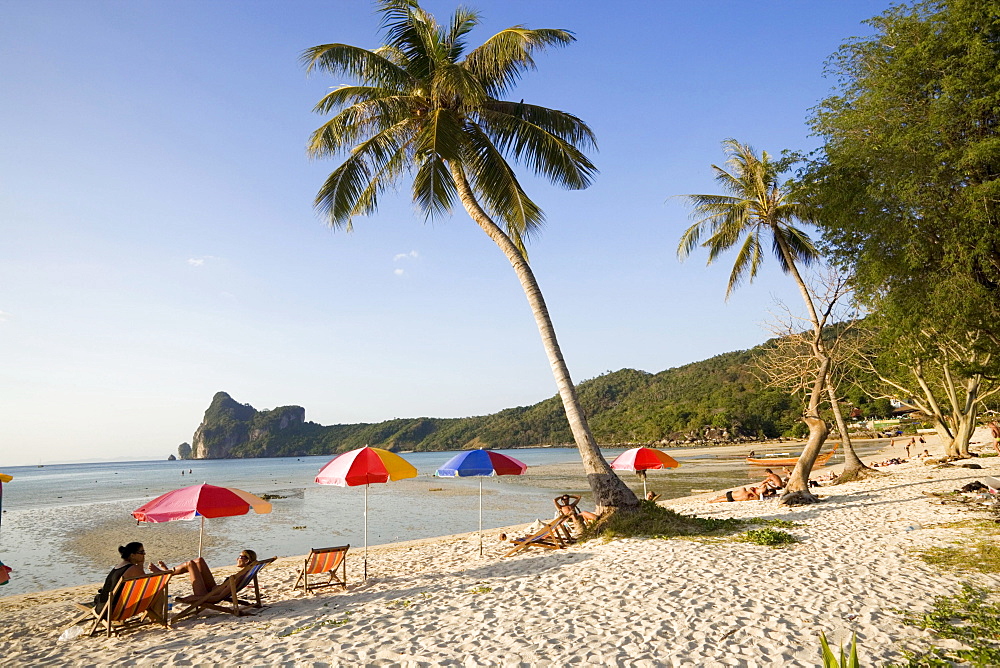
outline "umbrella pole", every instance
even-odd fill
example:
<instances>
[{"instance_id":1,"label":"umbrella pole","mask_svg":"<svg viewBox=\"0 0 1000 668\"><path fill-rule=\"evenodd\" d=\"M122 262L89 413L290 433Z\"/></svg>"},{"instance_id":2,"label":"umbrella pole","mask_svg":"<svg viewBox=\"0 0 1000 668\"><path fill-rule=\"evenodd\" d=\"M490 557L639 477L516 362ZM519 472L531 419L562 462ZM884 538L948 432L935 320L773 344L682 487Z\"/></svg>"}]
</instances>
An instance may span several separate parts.
<instances>
[{"instance_id":1,"label":"umbrella pole","mask_svg":"<svg viewBox=\"0 0 1000 668\"><path fill-rule=\"evenodd\" d=\"M482 476L479 479L479 549L480 557L484 556L483 555L483 548L482 525Z\"/></svg>"},{"instance_id":2,"label":"umbrella pole","mask_svg":"<svg viewBox=\"0 0 1000 668\"><path fill-rule=\"evenodd\" d=\"M204 524L205 518L203 514L201 517L201 521L199 537L199 542L198 557L200 558L202 555Z\"/></svg>"},{"instance_id":3,"label":"umbrella pole","mask_svg":"<svg viewBox=\"0 0 1000 668\"><path fill-rule=\"evenodd\" d=\"M363 568L364 578L365 582L367 579L367 549L368 527L367 505L368 497L368 483L365 486L365 497L364 520L364 558L363 560L364 564Z\"/></svg>"},{"instance_id":4,"label":"umbrella pole","mask_svg":"<svg viewBox=\"0 0 1000 668\"><path fill-rule=\"evenodd\" d=\"M646 485L646 470L641 470L640 476L643 482L643 499L649 498L648 497Z\"/></svg>"}]
</instances>

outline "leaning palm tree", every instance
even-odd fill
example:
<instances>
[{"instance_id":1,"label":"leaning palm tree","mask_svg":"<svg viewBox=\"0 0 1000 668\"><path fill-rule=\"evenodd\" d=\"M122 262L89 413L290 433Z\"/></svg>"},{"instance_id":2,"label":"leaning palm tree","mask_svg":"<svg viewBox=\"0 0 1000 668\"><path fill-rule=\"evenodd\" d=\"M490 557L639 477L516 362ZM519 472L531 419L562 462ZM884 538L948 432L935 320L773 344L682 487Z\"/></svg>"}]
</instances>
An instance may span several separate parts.
<instances>
[{"instance_id":1,"label":"leaning palm tree","mask_svg":"<svg viewBox=\"0 0 1000 668\"><path fill-rule=\"evenodd\" d=\"M779 183L781 168L765 151L758 157L752 147L727 138L722 145L728 156L727 169L712 164L717 182L727 195L687 195L696 221L681 236L677 254L683 261L698 245L709 249L709 265L722 253L740 244L727 287L726 299L744 279L753 280L765 256L765 242L769 238L773 253L784 272L792 275L804 300L813 330L809 344L816 363L816 374L802 418L809 428L809 440L792 474L783 500L787 503L816 501L808 487L808 475L829 431L825 421L820 418L819 410L830 369L830 358L822 338L822 322L811 294L798 269L799 264L808 265L819 255L808 235L792 223L797 221L812 222L811 210L791 195L790 190Z\"/></svg>"},{"instance_id":2,"label":"leaning palm tree","mask_svg":"<svg viewBox=\"0 0 1000 668\"><path fill-rule=\"evenodd\" d=\"M542 49L570 44L575 38L567 30L514 27L501 31L466 54L466 36L480 21L477 13L459 7L447 25L441 25L414 0L383 0L379 4L386 43L374 51L343 44L326 44L307 49L301 57L308 71L318 70L352 78L358 83L336 87L319 101L314 111L336 114L313 133L307 150L314 157L347 156L325 181L316 198L316 207L333 228L351 229L353 218L376 212L379 194L408 174L412 176L412 199L427 218L450 213L457 198L471 217L504 253L518 276L536 320L569 423L600 512L639 507L632 491L616 476L600 452L578 400L539 287L527 260L524 239L543 225L543 211L525 194L508 159L513 159L556 184L571 189L587 188L597 170L581 150L596 145L588 125L569 113L525 103L502 100L526 70L535 69L534 54Z\"/></svg>"}]
</instances>

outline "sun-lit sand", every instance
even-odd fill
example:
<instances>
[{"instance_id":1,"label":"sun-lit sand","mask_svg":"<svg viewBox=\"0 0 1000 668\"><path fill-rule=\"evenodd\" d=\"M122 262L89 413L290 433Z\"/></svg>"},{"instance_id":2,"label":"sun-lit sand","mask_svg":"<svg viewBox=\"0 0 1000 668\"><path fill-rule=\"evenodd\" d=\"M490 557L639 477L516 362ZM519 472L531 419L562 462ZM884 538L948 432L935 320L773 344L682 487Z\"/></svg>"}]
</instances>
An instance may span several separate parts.
<instances>
[{"instance_id":1,"label":"sun-lit sand","mask_svg":"<svg viewBox=\"0 0 1000 668\"><path fill-rule=\"evenodd\" d=\"M214 614L180 622L170 630L148 627L117 638L58 639L75 612L69 602L91 598L98 585L0 598L0 654L5 665L194 665L421 665L817 666L820 631L837 644L856 631L863 665L884 665L900 658L900 651L928 642L925 633L903 624L896 609L925 610L935 596L956 592L964 580L998 589L1000 577L940 571L919 560L911 550L962 541L969 530L948 525L973 516L966 510L938 503L924 493L952 490L986 475L1000 476L1000 457L974 459L984 470L926 467L917 461L884 469L880 479L818 489L822 504L787 509L772 501L708 504L706 496L665 502L680 512L704 516L782 518L798 523L788 530L801 541L781 550L726 540L635 539L589 542L559 551L527 551L506 560L499 557L510 545L498 540L499 529L488 533L486 557L479 559L476 533L369 549L369 581L361 583L361 550L352 550L349 559L349 590L302 595L291 590L301 559L281 559L261 577L267 605L250 618ZM186 587L178 582L171 593L186 594Z\"/></svg>"}]
</instances>

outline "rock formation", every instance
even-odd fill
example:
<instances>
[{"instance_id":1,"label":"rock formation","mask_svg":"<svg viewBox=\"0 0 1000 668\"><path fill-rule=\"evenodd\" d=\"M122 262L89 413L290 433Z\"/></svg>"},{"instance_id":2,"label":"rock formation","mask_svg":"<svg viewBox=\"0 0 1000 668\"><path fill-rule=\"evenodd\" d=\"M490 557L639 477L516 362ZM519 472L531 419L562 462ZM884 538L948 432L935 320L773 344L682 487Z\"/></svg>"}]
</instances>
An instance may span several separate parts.
<instances>
[{"instance_id":1,"label":"rock formation","mask_svg":"<svg viewBox=\"0 0 1000 668\"><path fill-rule=\"evenodd\" d=\"M258 411L248 404L237 403L226 392L217 392L192 438L191 457L195 459L215 459L274 456L271 446L275 435L280 432L302 426L305 422L305 408L298 406L286 406L267 411Z\"/></svg>"}]
</instances>

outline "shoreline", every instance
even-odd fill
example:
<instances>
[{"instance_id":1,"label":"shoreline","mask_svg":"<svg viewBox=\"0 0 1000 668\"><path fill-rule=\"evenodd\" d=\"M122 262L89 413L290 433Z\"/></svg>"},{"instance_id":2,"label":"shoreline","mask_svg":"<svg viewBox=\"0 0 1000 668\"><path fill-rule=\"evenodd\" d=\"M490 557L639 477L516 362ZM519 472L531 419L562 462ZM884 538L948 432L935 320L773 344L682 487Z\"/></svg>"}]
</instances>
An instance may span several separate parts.
<instances>
[{"instance_id":1,"label":"shoreline","mask_svg":"<svg viewBox=\"0 0 1000 668\"><path fill-rule=\"evenodd\" d=\"M511 545L497 540L498 528L484 533L485 558L479 559L477 531L368 548L369 580L360 582L361 549L353 546L348 557L348 590L305 595L290 590L303 557L283 557L260 574L265 607L252 616L204 615L167 629L147 627L118 638L56 639L73 616L71 602L92 597L94 585L0 598L0 612L8 632L0 651L9 663L45 665L90 664L188 665L192 663L314 665L562 665L574 662L590 665L683 666L763 665L814 666L819 663L819 633L824 631L834 647L856 632L864 665L881 665L901 659L901 651L927 644L925 633L901 623L897 608L925 612L935 596L955 594L964 580L1000 590L1000 575L966 574L934 569L916 557L913 550L965 540L971 530L954 524L977 516L924 494L953 490L972 480L1000 473L1000 457L981 457L982 470L926 467L915 461L882 469L886 476L816 490L824 500L819 504L786 508L773 501L709 504L693 495L660 503L677 511L707 517L758 517L791 520L797 543L779 550L725 539L672 539L638 538L590 541L557 551L528 550L506 559L499 558ZM187 593L179 578L171 582L172 595ZM883 449L879 459L895 456L895 450Z\"/></svg>"},{"instance_id":2,"label":"shoreline","mask_svg":"<svg viewBox=\"0 0 1000 668\"><path fill-rule=\"evenodd\" d=\"M106 561L107 546L115 542L133 522L124 516L113 519L105 519L95 525L71 531L67 538L67 544L73 551L97 563ZM555 464L547 464L533 467L533 476L528 480L510 476L503 479L510 485L525 485L537 487L550 487L554 494L559 490L581 493L586 499L590 494L585 475L582 471L580 461ZM170 563L181 562L189 558L190 547L188 539L193 528L186 523L167 523L157 525L157 531L141 538L149 550L152 545L157 559L161 558ZM471 531L369 545L368 553L390 551L433 541L447 541L466 538L478 540L478 531ZM102 582L96 580L89 583L5 595L0 588L0 612L8 605L16 605L19 598L51 593L75 592L82 589L92 593L83 598L90 598ZM724 459L740 455L748 448L746 443L721 445L694 445L687 448L687 454L710 455ZM674 505L689 500L698 501L741 486L699 492L692 491L681 496L663 499L658 502L662 506ZM517 535L518 531L533 524L531 521L484 529L484 541L501 534ZM824 473L843 467L842 463L814 469L813 474ZM800 450L805 445L805 441L786 441L780 445ZM205 544L208 548L220 539L209 530L205 535ZM277 564L288 560L301 561L305 555L279 556ZM878 450L876 456L881 458L888 453L889 447ZM463 493L468 490L450 490L441 493L445 495ZM764 478L762 467L759 478ZM873 441L886 439L863 439ZM546 516L537 519L552 519Z\"/></svg>"}]
</instances>

